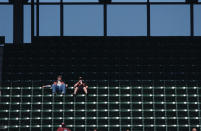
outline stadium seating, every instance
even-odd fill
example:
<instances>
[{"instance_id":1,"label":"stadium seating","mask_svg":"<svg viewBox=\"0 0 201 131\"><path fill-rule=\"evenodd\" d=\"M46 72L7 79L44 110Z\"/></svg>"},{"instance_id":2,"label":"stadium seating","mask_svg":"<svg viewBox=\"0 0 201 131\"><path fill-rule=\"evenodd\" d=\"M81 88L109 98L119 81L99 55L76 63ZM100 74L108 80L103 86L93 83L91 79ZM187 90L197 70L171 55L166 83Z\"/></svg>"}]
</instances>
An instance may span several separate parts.
<instances>
[{"instance_id":1,"label":"stadium seating","mask_svg":"<svg viewBox=\"0 0 201 131\"><path fill-rule=\"evenodd\" d=\"M25 45L17 46L7 45L5 48L3 76L4 80L0 89L2 92L0 106L0 122L1 129L12 131L18 130L23 131L32 130L55 131L61 122L65 122L73 131L89 131L97 127L102 131L122 131L129 129L132 131L190 131L192 127L196 127L201 130L201 107L200 103L201 99L200 70L201 61L199 56L201 47L199 38L158 38L108 37L107 38L101 37L75 37L36 37L33 41L32 45ZM40 86L52 83L58 74L62 74L65 80L70 86L67 90L68 94L64 97L59 95L55 96L51 96L51 89L46 89L40 88ZM72 95L72 86L80 75L84 77L89 87L89 96L85 97L81 92L75 100Z\"/></svg>"},{"instance_id":2,"label":"stadium seating","mask_svg":"<svg viewBox=\"0 0 201 131\"><path fill-rule=\"evenodd\" d=\"M0 112L1 116L0 119L2 128L10 130L19 130L23 131L32 130L41 130L45 131L51 130L55 131L61 122L65 122L70 129L78 131L82 130L89 131L95 128L99 128L100 130L109 131L119 130L123 131L127 129L134 131L160 131L158 130L166 131L188 131L193 127L197 127L200 129L201 120L200 118L201 114L200 107L201 90L200 85L196 85L198 81L191 81L191 85L181 86L173 86L173 81L159 81L157 84L152 81L136 81L99 81L99 82L89 87L90 94L86 98L81 92L75 100L72 95L72 88L67 88L67 95L64 97L60 95L52 96L51 89L38 87L34 85L34 82L22 83L24 84L31 85L26 87L18 87L22 84L19 82L15 82L10 86L2 87L1 89L3 93L1 97L1 108ZM186 84L178 82L182 85ZM140 85L135 86L136 83Z\"/></svg>"},{"instance_id":3,"label":"stadium seating","mask_svg":"<svg viewBox=\"0 0 201 131\"><path fill-rule=\"evenodd\" d=\"M107 38L101 37L93 37L89 39L86 37L66 37L62 38L58 37L36 37L33 41L32 45L13 46L11 45L5 47L4 72L4 80L53 80L59 74L63 74L65 80L75 80L79 75L83 75L87 80L197 80L201 79L200 70L201 61L199 56L201 47L199 39L185 38L153 38L149 40L142 38L125 37L121 38L112 37Z\"/></svg>"}]
</instances>

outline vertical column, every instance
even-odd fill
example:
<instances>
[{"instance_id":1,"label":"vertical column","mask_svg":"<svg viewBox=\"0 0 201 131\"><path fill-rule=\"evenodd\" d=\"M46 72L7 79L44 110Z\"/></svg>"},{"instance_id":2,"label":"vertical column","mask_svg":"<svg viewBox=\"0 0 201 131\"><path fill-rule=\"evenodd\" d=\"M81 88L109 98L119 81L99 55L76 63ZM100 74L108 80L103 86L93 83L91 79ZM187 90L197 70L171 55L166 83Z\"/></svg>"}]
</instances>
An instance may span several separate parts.
<instances>
[{"instance_id":1,"label":"vertical column","mask_svg":"<svg viewBox=\"0 0 201 131\"><path fill-rule=\"evenodd\" d=\"M8 126L8 131L10 131L11 121L11 111L12 97L12 83L11 81L11 86L7 88L10 88L10 92L9 99L10 97L9 104L9 113Z\"/></svg>"},{"instance_id":2,"label":"vertical column","mask_svg":"<svg viewBox=\"0 0 201 131\"><path fill-rule=\"evenodd\" d=\"M39 0L37 0L36 11L36 36L39 36Z\"/></svg>"},{"instance_id":3,"label":"vertical column","mask_svg":"<svg viewBox=\"0 0 201 131\"><path fill-rule=\"evenodd\" d=\"M194 5L192 5L198 3L198 0L186 0L186 3L190 4L190 18L191 28L190 26L191 30L191 34L189 35L194 36Z\"/></svg>"},{"instance_id":4,"label":"vertical column","mask_svg":"<svg viewBox=\"0 0 201 131\"><path fill-rule=\"evenodd\" d=\"M42 88L42 96L41 109L41 131L44 129L42 128L43 122L43 118L44 120L43 116L44 108L43 109L44 103L44 88Z\"/></svg>"},{"instance_id":5,"label":"vertical column","mask_svg":"<svg viewBox=\"0 0 201 131\"><path fill-rule=\"evenodd\" d=\"M22 114L22 110L23 98L22 100L23 94L23 88L21 87L19 87L20 93L20 108L19 112L20 110L19 115L19 131L21 131L22 125L23 127L22 122L22 118L23 120Z\"/></svg>"},{"instance_id":6,"label":"vertical column","mask_svg":"<svg viewBox=\"0 0 201 131\"><path fill-rule=\"evenodd\" d=\"M194 7L192 2L190 5L190 15L191 23L190 21L191 25L191 35L193 38L194 34Z\"/></svg>"},{"instance_id":7,"label":"vertical column","mask_svg":"<svg viewBox=\"0 0 201 131\"><path fill-rule=\"evenodd\" d=\"M153 83L151 86L154 86L149 88L153 90L152 91L153 96L152 94L153 106L153 110L154 124L154 128L153 126L154 130L155 131L157 131L156 124L156 105L155 96L157 96L158 94L155 95L155 88L158 88L156 87L155 86L154 80ZM157 102L158 102L158 101L157 100ZM157 109L157 111L158 111L158 110ZM158 126L158 125L157 124L157 126Z\"/></svg>"},{"instance_id":8,"label":"vertical column","mask_svg":"<svg viewBox=\"0 0 201 131\"><path fill-rule=\"evenodd\" d=\"M104 11L103 9L104 13L104 37L108 36L107 35L107 4L112 2L110 1L112 0L99 0L99 3L103 3L104 5Z\"/></svg>"},{"instance_id":9,"label":"vertical column","mask_svg":"<svg viewBox=\"0 0 201 131\"><path fill-rule=\"evenodd\" d=\"M132 91L132 86L130 82L129 86L130 84L130 100L131 104L130 104L131 118L131 131L133 131L134 130L133 125L133 96L134 98Z\"/></svg>"},{"instance_id":10,"label":"vertical column","mask_svg":"<svg viewBox=\"0 0 201 131\"><path fill-rule=\"evenodd\" d=\"M32 117L33 103L33 83L32 81L31 94L31 104L30 102L31 105L30 116L29 120L30 118L30 123L29 128L30 126L30 131L32 131Z\"/></svg>"},{"instance_id":11,"label":"vertical column","mask_svg":"<svg viewBox=\"0 0 201 131\"><path fill-rule=\"evenodd\" d=\"M14 39L14 44L17 44L18 45L23 43L23 4L27 1L25 0L13 0L9 2L13 3L14 7L13 13L14 15L14 24L13 22L14 26L14 33L13 31Z\"/></svg>"},{"instance_id":12,"label":"vertical column","mask_svg":"<svg viewBox=\"0 0 201 131\"><path fill-rule=\"evenodd\" d=\"M34 18L35 13L34 8L35 8L34 5L34 0L31 0L31 41L33 41L34 35L34 30L35 26L34 28L35 18L34 20L35 16Z\"/></svg>"},{"instance_id":13,"label":"vertical column","mask_svg":"<svg viewBox=\"0 0 201 131\"><path fill-rule=\"evenodd\" d=\"M74 128L73 131L76 131L76 126L75 128L76 124L75 122L76 122L75 118L76 120L75 114L76 116L76 104L75 106L76 102L76 98L74 98L74 103L73 101L74 109L74 126L73 124Z\"/></svg>"},{"instance_id":14,"label":"vertical column","mask_svg":"<svg viewBox=\"0 0 201 131\"><path fill-rule=\"evenodd\" d=\"M63 14L63 0L61 0L60 5L60 36L63 36L63 30L64 26L63 19L64 15Z\"/></svg>"},{"instance_id":15,"label":"vertical column","mask_svg":"<svg viewBox=\"0 0 201 131\"><path fill-rule=\"evenodd\" d=\"M4 53L3 51L4 51L4 45L2 45L0 44L0 87L2 82L2 72L3 70L2 69L3 69L3 53ZM1 91L0 91L1 92ZM1 94L1 93L0 94Z\"/></svg>"},{"instance_id":16,"label":"vertical column","mask_svg":"<svg viewBox=\"0 0 201 131\"><path fill-rule=\"evenodd\" d=\"M119 86L118 84L119 92L118 96L119 104L119 119L120 131L122 131L122 122L121 111L122 113L121 108L121 103L122 105L121 100L121 90L120 86L121 88L120 82L119 80Z\"/></svg>"},{"instance_id":17,"label":"vertical column","mask_svg":"<svg viewBox=\"0 0 201 131\"><path fill-rule=\"evenodd\" d=\"M52 111L51 109L52 115L52 126L51 130L54 131L54 118L55 120L54 115L54 111L55 101L55 97L56 96L52 95Z\"/></svg>"},{"instance_id":18,"label":"vertical column","mask_svg":"<svg viewBox=\"0 0 201 131\"><path fill-rule=\"evenodd\" d=\"M167 124L167 120L169 119L167 118L168 116L167 116L167 111L169 111L167 110L167 95L166 95L166 88L168 88L165 86L166 84L164 83L163 87L164 87L164 94L163 95L164 95L164 103L166 104L164 106L165 107L165 123L166 125L165 125L166 126L166 130L168 130L168 124ZM164 81L165 82L165 81ZM169 95L169 94L168 95Z\"/></svg>"},{"instance_id":19,"label":"vertical column","mask_svg":"<svg viewBox=\"0 0 201 131\"><path fill-rule=\"evenodd\" d=\"M63 114L63 118L62 118L64 123L66 124L65 121L65 110L66 112L65 107L66 104L65 99L65 94L63 97L63 111L62 109Z\"/></svg>"},{"instance_id":20,"label":"vertical column","mask_svg":"<svg viewBox=\"0 0 201 131\"><path fill-rule=\"evenodd\" d=\"M99 105L98 100L99 96L98 98L99 94L98 96L98 87L99 87L97 83L96 90L96 128L99 129L98 125L100 124L98 122L99 118L98 113L99 111L98 108L99 110L98 105Z\"/></svg>"},{"instance_id":21,"label":"vertical column","mask_svg":"<svg viewBox=\"0 0 201 131\"><path fill-rule=\"evenodd\" d=\"M147 0L147 37L150 37L150 4L149 0Z\"/></svg>"},{"instance_id":22,"label":"vertical column","mask_svg":"<svg viewBox=\"0 0 201 131\"><path fill-rule=\"evenodd\" d=\"M145 126L146 126L144 122L145 117L144 116L144 94L142 93L144 93L142 85L141 84L140 90L141 88L141 93L142 107L142 121L143 131L145 131Z\"/></svg>"},{"instance_id":23,"label":"vertical column","mask_svg":"<svg viewBox=\"0 0 201 131\"><path fill-rule=\"evenodd\" d=\"M178 110L178 104L177 100L178 100L177 88L176 87L172 87L175 91L175 97L176 111L176 115L177 123L176 128L177 126L177 131L179 131L179 127L180 129L179 125L180 126L179 124L178 113L179 108Z\"/></svg>"},{"instance_id":24,"label":"vertical column","mask_svg":"<svg viewBox=\"0 0 201 131\"><path fill-rule=\"evenodd\" d=\"M189 104L189 96L188 91L188 87L186 86L187 87L183 87L186 91L186 96L187 94L186 99L187 106L188 118L188 123L189 131L191 129L190 124L191 126L190 119L190 113L189 108L190 110L189 106L190 102Z\"/></svg>"},{"instance_id":25,"label":"vertical column","mask_svg":"<svg viewBox=\"0 0 201 131\"><path fill-rule=\"evenodd\" d=\"M110 98L109 100L110 97L109 96L110 92L109 87L109 82L107 80L108 84L108 88L107 86L108 92L107 96L108 98L108 103L107 101L108 109L108 131L110 131Z\"/></svg>"},{"instance_id":26,"label":"vertical column","mask_svg":"<svg viewBox=\"0 0 201 131\"><path fill-rule=\"evenodd\" d=\"M104 37L108 36L107 35L107 5L108 4L104 3Z\"/></svg>"},{"instance_id":27,"label":"vertical column","mask_svg":"<svg viewBox=\"0 0 201 131\"><path fill-rule=\"evenodd\" d=\"M88 110L87 109L88 102L87 101L87 96L83 96L85 97L85 103L84 101L85 105L85 131L87 131L87 125L88 127L87 122L87 118L88 120L87 114Z\"/></svg>"},{"instance_id":28,"label":"vertical column","mask_svg":"<svg viewBox=\"0 0 201 131\"><path fill-rule=\"evenodd\" d=\"M197 89L197 96L198 108L199 116L198 117L200 126L201 124L201 111L200 102L201 94L200 96L200 91L198 90L200 90L198 85L200 84L197 84L197 87L193 87ZM201 131L201 126L199 128L200 128ZM198 129L198 130L199 130L200 129Z\"/></svg>"}]
</instances>

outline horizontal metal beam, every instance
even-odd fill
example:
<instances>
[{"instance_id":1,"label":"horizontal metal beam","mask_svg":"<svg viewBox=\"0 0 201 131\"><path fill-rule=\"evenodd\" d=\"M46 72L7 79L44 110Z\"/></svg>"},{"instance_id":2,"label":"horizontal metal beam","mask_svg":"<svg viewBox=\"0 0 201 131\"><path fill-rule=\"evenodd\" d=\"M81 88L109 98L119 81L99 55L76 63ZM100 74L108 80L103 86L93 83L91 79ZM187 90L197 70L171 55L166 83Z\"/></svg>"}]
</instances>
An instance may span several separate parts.
<instances>
[{"instance_id":1,"label":"horizontal metal beam","mask_svg":"<svg viewBox=\"0 0 201 131\"><path fill-rule=\"evenodd\" d=\"M106 4L114 5L118 4L125 5L130 5L135 4L133 5L146 4L165 4L163 5L168 4L172 5L183 4L191 4L187 2L111 2L113 3L108 3ZM63 2L64 5L103 5L103 3L95 2ZM61 2L39 2L40 5L60 5ZM12 5L12 3L4 2L0 2L0 5ZM31 3L26 3L23 5L31 5ZM197 2L199 3L194 3L197 4L201 4L201 2ZM36 2L33 4L37 4Z\"/></svg>"}]
</instances>

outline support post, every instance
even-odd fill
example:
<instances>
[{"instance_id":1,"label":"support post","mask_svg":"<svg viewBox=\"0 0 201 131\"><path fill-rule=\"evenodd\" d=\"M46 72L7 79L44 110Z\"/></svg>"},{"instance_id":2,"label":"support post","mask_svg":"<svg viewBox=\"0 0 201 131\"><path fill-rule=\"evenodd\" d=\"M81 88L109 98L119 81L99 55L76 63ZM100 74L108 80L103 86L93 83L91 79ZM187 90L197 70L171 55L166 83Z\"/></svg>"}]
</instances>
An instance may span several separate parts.
<instances>
[{"instance_id":1,"label":"support post","mask_svg":"<svg viewBox=\"0 0 201 131\"><path fill-rule=\"evenodd\" d=\"M13 33L14 39L13 43L17 45L23 44L23 6L25 2L26 4L28 0L11 0L8 2L12 3L14 8L13 13L14 14L13 18L14 22L13 20L14 31Z\"/></svg>"}]
</instances>

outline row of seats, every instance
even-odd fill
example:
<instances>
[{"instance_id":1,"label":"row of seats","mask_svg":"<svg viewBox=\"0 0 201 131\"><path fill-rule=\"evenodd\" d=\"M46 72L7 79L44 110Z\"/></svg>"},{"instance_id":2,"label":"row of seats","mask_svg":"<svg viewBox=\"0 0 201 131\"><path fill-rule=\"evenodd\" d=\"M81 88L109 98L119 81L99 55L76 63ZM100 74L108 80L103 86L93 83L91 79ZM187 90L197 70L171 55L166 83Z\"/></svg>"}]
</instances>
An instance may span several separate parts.
<instances>
[{"instance_id":1,"label":"row of seats","mask_svg":"<svg viewBox=\"0 0 201 131\"><path fill-rule=\"evenodd\" d=\"M137 79L150 80L158 79L163 80L170 80L174 79L181 80L192 80L200 78L200 74L196 73L191 76L191 78L189 78L189 75L192 75L192 74L188 73L183 74L171 73L137 73L133 74L127 73L120 73L122 74L116 73L109 73L111 74L105 73L95 73L97 72L92 73L84 72L86 73L81 72L71 73L63 73L62 71L60 72L54 72L42 73L38 72L32 73L7 73L8 76L7 79L16 80L25 80L29 79L44 80L52 80L57 78L55 77L59 74L62 74L64 77L66 81L67 81L73 78L76 79L81 75L81 76L85 76L85 78L90 79L95 79L108 80L106 79L115 80L123 80L134 79L139 80Z\"/></svg>"},{"instance_id":2,"label":"row of seats","mask_svg":"<svg viewBox=\"0 0 201 131\"><path fill-rule=\"evenodd\" d=\"M200 46L198 38L155 38L151 39L141 38L115 38L92 37L88 38L82 37L36 37L31 45L24 45L18 46L8 45L5 47L4 64L4 80L16 80L43 79L50 80L58 74L63 74L72 78L75 74L87 76L91 80L95 79L100 80L109 79L114 80L116 79L133 80L137 79L146 80L150 79L155 80L166 80L164 79L173 80L199 80L201 75L200 71L201 61L199 55L201 46Z\"/></svg>"},{"instance_id":3,"label":"row of seats","mask_svg":"<svg viewBox=\"0 0 201 131\"><path fill-rule=\"evenodd\" d=\"M81 91L75 99L72 95L73 88L69 87L65 96L58 95L52 96L50 88L42 88L37 86L13 87L12 86L6 87L2 87L0 90L2 91L0 104L1 108L0 113L1 128L8 130L24 130L22 131L38 129L39 130L55 130L61 122L65 122L70 128L76 131L84 130L87 131L97 127L102 130L124 130L128 129L140 131L157 130L175 131L178 130L189 131L193 127L201 128L201 98L201 88L197 86L185 86L175 87L171 86L167 87L163 86L143 86L139 87L131 86L126 86L125 81L123 85L115 86L104 86L98 85L89 87L89 95L86 97ZM22 82L28 84L30 83ZM18 82L19 86L20 82Z\"/></svg>"},{"instance_id":4,"label":"row of seats","mask_svg":"<svg viewBox=\"0 0 201 131\"><path fill-rule=\"evenodd\" d=\"M0 129L9 131L16 130L22 131L33 130L54 131L61 122L65 122L73 131L89 131L97 128L103 131L122 131L129 129L132 131L190 131L192 127L196 127L201 130L201 88L200 81L201 73L200 71L201 61L199 56L201 47L199 38L182 37L168 38L157 38L111 37L34 37L32 45L24 45L18 46L9 45L5 46L3 78L0 101ZM66 96L59 95L53 96L50 88L41 88L42 85L51 84L56 78L58 74L62 74L64 79L69 85ZM81 91L75 99L72 95L73 89L72 87L80 75L84 77L89 88L89 94L86 98Z\"/></svg>"},{"instance_id":5,"label":"row of seats","mask_svg":"<svg viewBox=\"0 0 201 131\"><path fill-rule=\"evenodd\" d=\"M120 86L127 87L131 86L138 87L153 87L151 86L158 87L194 87L201 86L201 81L199 80L158 80L160 81L154 80L133 80L135 81L127 80L85 80L86 83L91 87L97 86L98 85L102 87L116 87ZM45 79L39 80L24 80L26 81L18 80L11 80L3 81L2 84L3 87L10 87L8 86L17 87L23 87L32 86L36 86L40 87L42 85L52 84L55 79L56 78L50 78L53 80L43 80ZM77 82L76 77L74 77L75 78L74 80L70 79L64 79L65 83L66 83L71 87Z\"/></svg>"}]
</instances>

